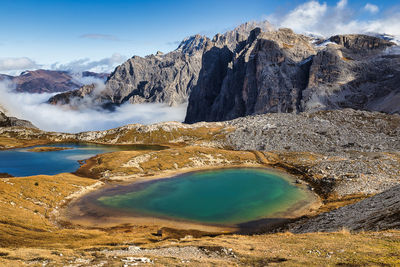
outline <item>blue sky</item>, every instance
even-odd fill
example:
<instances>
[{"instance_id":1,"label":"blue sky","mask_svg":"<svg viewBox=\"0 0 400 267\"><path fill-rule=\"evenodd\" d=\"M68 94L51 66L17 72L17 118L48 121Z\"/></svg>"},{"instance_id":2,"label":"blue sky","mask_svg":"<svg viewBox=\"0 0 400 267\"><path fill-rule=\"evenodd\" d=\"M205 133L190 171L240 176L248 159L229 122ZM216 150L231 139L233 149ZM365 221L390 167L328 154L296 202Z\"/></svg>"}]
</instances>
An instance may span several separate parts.
<instances>
[{"instance_id":1,"label":"blue sky","mask_svg":"<svg viewBox=\"0 0 400 267\"><path fill-rule=\"evenodd\" d=\"M1 0L0 12L0 72L6 69L12 59L23 58L32 62L35 67L49 66L56 62L64 64L76 60L87 58L86 63L106 59L114 54L115 63L133 55L144 55L154 53L158 50L165 52L175 49L178 42L187 36L198 33L211 36L218 32L223 32L245 21L267 19L271 20L280 26L292 25L299 31L310 31L327 31L316 25L307 24L296 28L298 17L303 21L302 14L314 8L310 15L324 21L347 20L343 26L348 32L366 29L369 21L377 21L376 27L371 29L392 31L398 21L399 9L397 1L391 0L378 1L340 0L346 6L344 11L338 10L338 1L317 1L312 5L304 6L307 1L233 0L213 0L191 1L172 0L136 1L117 0L113 1L37 0ZM346 29L349 21L358 23L354 28ZM396 24L385 28L381 23ZM293 11L300 7L304 8L293 15ZM327 15L326 7L335 15ZM384 19L394 17L389 23ZM22 67L27 61L19 61ZM8 58L7 64L1 61ZM323 16L317 14L325 12Z\"/></svg>"}]
</instances>

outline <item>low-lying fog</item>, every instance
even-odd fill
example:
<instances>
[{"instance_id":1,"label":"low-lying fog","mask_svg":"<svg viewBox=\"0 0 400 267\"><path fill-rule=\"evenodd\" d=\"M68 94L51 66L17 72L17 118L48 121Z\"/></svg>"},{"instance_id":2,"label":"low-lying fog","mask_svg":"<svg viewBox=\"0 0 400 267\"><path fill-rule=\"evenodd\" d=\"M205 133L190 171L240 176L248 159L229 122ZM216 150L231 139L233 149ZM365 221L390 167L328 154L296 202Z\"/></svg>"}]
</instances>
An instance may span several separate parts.
<instances>
[{"instance_id":1,"label":"low-lying fog","mask_svg":"<svg viewBox=\"0 0 400 267\"><path fill-rule=\"evenodd\" d=\"M45 103L53 94L46 93L42 94L17 93L13 91L14 85L7 82L0 82L0 106L7 110L8 115L31 121L36 126L43 130L49 131L66 132L73 133L85 131L104 130L128 124L135 123L148 124L166 121L183 121L186 113L187 103L176 107L170 107L164 104L125 104L118 107L112 112L104 110L98 110L82 107L78 110L72 110L65 107L52 105Z\"/></svg>"}]
</instances>

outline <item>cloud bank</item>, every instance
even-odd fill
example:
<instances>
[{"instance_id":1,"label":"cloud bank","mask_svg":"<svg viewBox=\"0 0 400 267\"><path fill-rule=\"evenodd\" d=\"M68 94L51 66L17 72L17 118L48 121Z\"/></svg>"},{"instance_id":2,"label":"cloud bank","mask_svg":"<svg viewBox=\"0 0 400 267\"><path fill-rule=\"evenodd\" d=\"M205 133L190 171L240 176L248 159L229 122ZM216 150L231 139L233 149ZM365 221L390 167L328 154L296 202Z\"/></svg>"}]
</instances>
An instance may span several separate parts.
<instances>
[{"instance_id":1,"label":"cloud bank","mask_svg":"<svg viewBox=\"0 0 400 267\"><path fill-rule=\"evenodd\" d=\"M84 71L89 71L99 73L110 73L119 65L126 61L127 57L117 53L115 53L109 57L98 60L91 60L88 58L84 58L76 60L71 61L66 63L61 63L57 62L50 65L38 64L33 60L27 57L11 58L0 58L0 73L4 74L13 75L15 76L26 70L35 70L41 68L53 70L67 71L78 74Z\"/></svg>"},{"instance_id":2,"label":"cloud bank","mask_svg":"<svg viewBox=\"0 0 400 267\"><path fill-rule=\"evenodd\" d=\"M377 6L373 4L367 3L364 7L365 10L371 12L369 13L374 13L372 14L379 12L379 10L378 6Z\"/></svg>"},{"instance_id":3,"label":"cloud bank","mask_svg":"<svg viewBox=\"0 0 400 267\"><path fill-rule=\"evenodd\" d=\"M89 109L72 110L65 107L55 106L44 103L54 94L36 94L16 93L12 91L13 85L8 82L0 82L0 106L2 106L13 116L31 121L36 126L43 130L49 131L68 132L72 133L95 130L104 130L132 123L136 123L147 124L165 121L183 121L186 111L186 104L176 107L172 107L162 104L126 104L119 107L113 112Z\"/></svg>"},{"instance_id":4,"label":"cloud bank","mask_svg":"<svg viewBox=\"0 0 400 267\"><path fill-rule=\"evenodd\" d=\"M57 63L52 64L50 68L54 70L58 70L69 71L75 73L79 73L85 71L90 71L100 73L108 73L114 70L114 68L122 63L127 60L127 57L117 53L115 53L110 57L101 59L96 61L92 61L88 58L78 59L65 64Z\"/></svg>"},{"instance_id":5,"label":"cloud bank","mask_svg":"<svg viewBox=\"0 0 400 267\"><path fill-rule=\"evenodd\" d=\"M366 12L377 14L378 17L364 20L358 19L359 11L354 10L348 6L348 0L342 0L337 2L335 6L330 6L323 2L313 0L302 4L285 14L279 16L275 14L266 17L270 22L279 27L288 27L299 33L310 33L320 35L327 37L337 34L364 33L381 33L390 34L396 36L400 36L400 12L396 11L389 13L378 15L379 7L368 3L361 12Z\"/></svg>"},{"instance_id":6,"label":"cloud bank","mask_svg":"<svg viewBox=\"0 0 400 267\"><path fill-rule=\"evenodd\" d=\"M20 57L18 58L0 58L0 71L3 72L7 72L12 71L19 70L23 69L24 70L35 68L38 68L39 66L36 62L29 58L25 57Z\"/></svg>"}]
</instances>

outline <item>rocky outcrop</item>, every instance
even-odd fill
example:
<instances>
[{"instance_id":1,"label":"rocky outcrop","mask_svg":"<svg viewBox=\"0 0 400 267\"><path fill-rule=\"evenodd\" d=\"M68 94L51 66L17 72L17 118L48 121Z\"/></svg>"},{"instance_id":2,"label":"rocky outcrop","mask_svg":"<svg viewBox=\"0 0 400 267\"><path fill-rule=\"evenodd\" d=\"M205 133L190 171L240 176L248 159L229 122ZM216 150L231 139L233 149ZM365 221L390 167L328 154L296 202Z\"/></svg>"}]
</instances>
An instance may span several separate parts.
<instances>
[{"instance_id":1,"label":"rocky outcrop","mask_svg":"<svg viewBox=\"0 0 400 267\"><path fill-rule=\"evenodd\" d=\"M340 208L331 212L325 213L309 219L303 219L289 226L289 231L296 233L319 232L330 232L339 231L343 229L354 231L359 231L363 230L368 231L377 231L391 229L400 229L400 186L396 186L375 196L366 199L357 203Z\"/></svg>"},{"instance_id":2,"label":"rocky outcrop","mask_svg":"<svg viewBox=\"0 0 400 267\"><path fill-rule=\"evenodd\" d=\"M194 89L190 97L187 114L185 122L190 123L201 121L222 121L253 114L259 114L275 112L301 112L311 110L322 110L348 108L395 113L400 112L400 107L397 103L400 99L400 57L395 54L386 53L385 51L396 44L376 37L364 35L348 35L334 36L324 42L317 44L313 44L311 38L294 33L288 29L281 30L264 33L260 30L254 30L243 45L238 46L233 53L219 58L215 56L217 48L223 56L222 48L212 47L205 51L198 84ZM212 63L209 58L215 58Z\"/></svg>"},{"instance_id":3,"label":"rocky outcrop","mask_svg":"<svg viewBox=\"0 0 400 267\"><path fill-rule=\"evenodd\" d=\"M205 36L195 35L187 38L182 41L176 50L166 54L159 52L154 55L143 57L135 56L130 59L116 68L107 81L104 89L101 94L97 95L89 94L86 98L94 98L94 101L100 105L110 103L118 105L124 103L165 103L169 105L178 105L187 102L189 96L192 90L197 84L199 74L202 67L202 59L205 47L215 47L221 48L225 47L224 49L228 55L247 40L249 34L255 27L259 27L266 31L273 29L267 21L263 22L252 22L243 24L234 29L223 34L217 34L212 41ZM65 99L77 96L77 101L87 101L84 99L80 99L84 92L76 92L72 94L62 94L51 100L52 104L76 103L77 102ZM80 91L85 89L81 87Z\"/></svg>"},{"instance_id":4,"label":"rocky outcrop","mask_svg":"<svg viewBox=\"0 0 400 267\"><path fill-rule=\"evenodd\" d=\"M0 110L0 127L11 127L15 126L29 128L38 128L35 126L30 122L26 120L22 120L14 117L8 117L3 113Z\"/></svg>"},{"instance_id":5,"label":"rocky outcrop","mask_svg":"<svg viewBox=\"0 0 400 267\"><path fill-rule=\"evenodd\" d=\"M48 100L48 103L51 104L67 105L75 106L75 104L81 100L86 96L90 95L94 95L94 92L96 88L95 84L89 84L91 85L86 85L77 90L70 91L62 94L58 94L52 97ZM91 100L91 97L86 99Z\"/></svg>"}]
</instances>

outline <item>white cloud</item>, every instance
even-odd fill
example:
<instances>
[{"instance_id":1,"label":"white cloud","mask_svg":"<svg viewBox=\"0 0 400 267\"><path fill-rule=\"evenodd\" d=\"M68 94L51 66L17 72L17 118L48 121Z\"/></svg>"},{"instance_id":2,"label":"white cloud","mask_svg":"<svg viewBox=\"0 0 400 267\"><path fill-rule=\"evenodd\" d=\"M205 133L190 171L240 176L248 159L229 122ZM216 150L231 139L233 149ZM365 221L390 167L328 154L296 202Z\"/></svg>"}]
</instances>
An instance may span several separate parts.
<instances>
[{"instance_id":1,"label":"white cloud","mask_svg":"<svg viewBox=\"0 0 400 267\"><path fill-rule=\"evenodd\" d=\"M40 67L36 63L36 62L29 58L25 57L21 57L17 58L0 58L0 71L5 71L5 72L17 70L25 70Z\"/></svg>"},{"instance_id":2,"label":"white cloud","mask_svg":"<svg viewBox=\"0 0 400 267\"><path fill-rule=\"evenodd\" d=\"M83 34L85 35L81 35L80 38L96 40L104 40L115 41L119 41L119 38L113 35L103 34Z\"/></svg>"},{"instance_id":3,"label":"white cloud","mask_svg":"<svg viewBox=\"0 0 400 267\"><path fill-rule=\"evenodd\" d=\"M51 65L51 69L58 70L64 70L73 72L78 73L84 71L91 71L100 73L103 72L109 72L113 71L115 67L124 62L128 58L124 56L117 53L115 53L110 57L92 61L88 58L80 59L72 61L68 63L63 64L59 63L55 63Z\"/></svg>"},{"instance_id":4,"label":"white cloud","mask_svg":"<svg viewBox=\"0 0 400 267\"><path fill-rule=\"evenodd\" d=\"M295 31L301 31L305 27L314 27L316 23L318 23L327 11L327 4L325 3L321 4L316 1L311 1L300 5L297 7L282 18L275 17L268 17L274 23L281 20L280 26L291 28Z\"/></svg>"},{"instance_id":5,"label":"white cloud","mask_svg":"<svg viewBox=\"0 0 400 267\"><path fill-rule=\"evenodd\" d=\"M373 4L367 3L364 8L365 10L371 12L369 13L373 13L373 14L378 12L379 10L378 6L377 6Z\"/></svg>"},{"instance_id":6,"label":"white cloud","mask_svg":"<svg viewBox=\"0 0 400 267\"><path fill-rule=\"evenodd\" d=\"M94 110L89 108L77 110L72 110L65 107L56 106L45 103L54 94L38 94L16 93L12 91L13 85L7 82L0 82L0 106L2 106L13 116L31 121L35 125L41 129L49 131L72 132L77 132L93 130L104 130L132 123L138 123L147 124L165 121L183 121L186 111L186 104L176 107L172 107L162 104L126 104L116 108L114 112L99 110Z\"/></svg>"},{"instance_id":7,"label":"white cloud","mask_svg":"<svg viewBox=\"0 0 400 267\"><path fill-rule=\"evenodd\" d=\"M298 6L282 16L271 15L266 18L279 27L288 27L299 33L310 33L322 35L328 37L337 34L364 33L384 33L396 36L400 36L400 12L396 11L374 19L364 19L357 18L357 11L350 8L347 4L347 0L341 0L337 2L335 6L329 6L324 2L312 0ZM374 8L372 4L367 4L369 11L372 12L379 11L378 7Z\"/></svg>"},{"instance_id":8,"label":"white cloud","mask_svg":"<svg viewBox=\"0 0 400 267\"><path fill-rule=\"evenodd\" d=\"M347 0L340 0L337 4L337 8L342 9L346 7L347 5Z\"/></svg>"}]
</instances>

